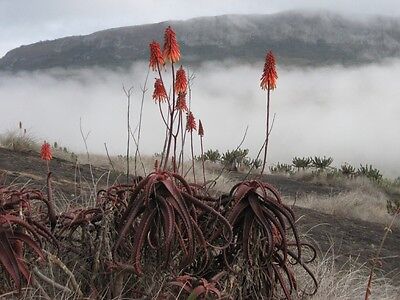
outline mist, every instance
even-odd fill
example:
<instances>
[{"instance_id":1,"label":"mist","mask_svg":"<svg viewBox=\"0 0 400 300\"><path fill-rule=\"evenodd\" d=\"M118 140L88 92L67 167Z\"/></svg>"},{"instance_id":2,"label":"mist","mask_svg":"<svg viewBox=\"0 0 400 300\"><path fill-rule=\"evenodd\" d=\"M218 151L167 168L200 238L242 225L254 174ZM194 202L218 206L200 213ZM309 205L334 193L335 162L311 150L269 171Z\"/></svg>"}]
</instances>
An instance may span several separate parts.
<instances>
[{"instance_id":1,"label":"mist","mask_svg":"<svg viewBox=\"0 0 400 300\"><path fill-rule=\"evenodd\" d=\"M269 163L288 162L295 156L333 156L336 167L345 162L358 166L367 163L381 169L387 177L400 177L400 120L400 90L396 79L400 77L400 61L395 60L380 64L346 68L341 66L313 68L278 68L278 77L277 89L271 92L271 109L276 115L269 148ZM96 68L76 70L53 69L48 71L22 72L16 74L0 73L0 134L16 128L20 120L30 135L41 141L55 142L76 152L84 152L84 146L80 131L80 119L85 133L90 133L87 141L90 152L104 154L104 142L112 154L122 154L126 151L127 101L121 86L133 87L131 114L131 123L134 130L138 121L142 92L147 72L147 63L135 63L129 71L112 71ZM240 65L231 62L221 63L209 62L188 71L196 76L192 84L192 98L191 105L196 119L201 119L205 129L205 148L224 150L237 148L248 125L248 132L242 147L250 149L250 156L255 157L264 140L265 92L258 87L262 66ZM142 137L140 145L142 154L151 155L162 150L164 128L157 106L152 99L153 85L156 74L150 71L144 102ZM197 150L199 145L197 135L195 141Z\"/></svg>"}]
</instances>

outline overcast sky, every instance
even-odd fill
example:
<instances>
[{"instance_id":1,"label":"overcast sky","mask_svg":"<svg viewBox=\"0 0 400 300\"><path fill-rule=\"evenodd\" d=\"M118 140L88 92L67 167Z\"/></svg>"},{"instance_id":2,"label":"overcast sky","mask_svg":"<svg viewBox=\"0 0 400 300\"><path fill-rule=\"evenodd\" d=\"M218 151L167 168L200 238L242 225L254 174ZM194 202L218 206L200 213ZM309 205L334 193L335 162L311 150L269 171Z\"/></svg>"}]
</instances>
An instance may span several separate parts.
<instances>
[{"instance_id":1,"label":"overcast sky","mask_svg":"<svg viewBox=\"0 0 400 300\"><path fill-rule=\"evenodd\" d=\"M163 21L170 19L187 19L192 17L236 13L273 13L286 10L296 9L333 10L348 14L374 14L400 16L400 0L261 0L203 0L199 1L181 0L71 0L64 1L60 0L0 0L0 58L9 50L24 44L71 35L87 34L99 30L114 27Z\"/></svg>"}]
</instances>

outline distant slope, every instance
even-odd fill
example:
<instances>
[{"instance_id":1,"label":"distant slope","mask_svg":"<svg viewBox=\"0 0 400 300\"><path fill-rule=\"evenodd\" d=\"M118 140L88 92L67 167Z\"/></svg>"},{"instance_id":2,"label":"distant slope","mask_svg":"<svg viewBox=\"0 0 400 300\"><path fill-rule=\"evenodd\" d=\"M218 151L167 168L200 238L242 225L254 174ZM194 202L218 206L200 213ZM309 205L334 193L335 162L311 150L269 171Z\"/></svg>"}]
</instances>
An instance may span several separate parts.
<instances>
[{"instance_id":1,"label":"distant slope","mask_svg":"<svg viewBox=\"0 0 400 300\"><path fill-rule=\"evenodd\" d=\"M154 24L117 28L101 31L88 35L67 37L20 47L10 51L0 60L0 70L8 70L12 71L45 69L55 67L76 67L87 66L120 67L129 66L133 61L148 59L148 43L154 39L162 42L163 32L167 25L172 25L177 33L183 54L182 61L186 64L198 63L207 60L235 59L248 62L261 61L267 49L273 49L277 55L280 63L291 65L358 64L372 62L391 57L400 57L400 20L386 17L375 17L355 20L328 12L286 12L269 15L229 15L197 18L184 21L171 21Z\"/></svg>"}]
</instances>

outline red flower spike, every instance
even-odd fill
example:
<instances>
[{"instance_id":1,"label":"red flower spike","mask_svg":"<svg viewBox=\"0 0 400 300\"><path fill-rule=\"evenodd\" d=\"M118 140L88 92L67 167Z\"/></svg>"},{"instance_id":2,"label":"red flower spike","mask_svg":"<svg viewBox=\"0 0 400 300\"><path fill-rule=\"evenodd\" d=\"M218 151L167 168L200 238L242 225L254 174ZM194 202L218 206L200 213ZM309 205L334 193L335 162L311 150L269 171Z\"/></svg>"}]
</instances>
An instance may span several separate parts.
<instances>
[{"instance_id":1,"label":"red flower spike","mask_svg":"<svg viewBox=\"0 0 400 300\"><path fill-rule=\"evenodd\" d=\"M50 161L52 158L52 152L50 144L45 141L41 147L41 151L40 154L42 159L48 161Z\"/></svg>"},{"instance_id":2,"label":"red flower spike","mask_svg":"<svg viewBox=\"0 0 400 300\"><path fill-rule=\"evenodd\" d=\"M176 110L181 111L186 111L188 110L186 102L186 92L182 92L178 94L178 96L176 106Z\"/></svg>"},{"instance_id":3,"label":"red flower spike","mask_svg":"<svg viewBox=\"0 0 400 300\"><path fill-rule=\"evenodd\" d=\"M154 85L153 99L156 101L163 102L167 99L167 94L162 81L161 80L156 78Z\"/></svg>"},{"instance_id":4,"label":"red flower spike","mask_svg":"<svg viewBox=\"0 0 400 300\"><path fill-rule=\"evenodd\" d=\"M199 120L199 124L198 131L199 136L203 137L204 135L204 130L201 120Z\"/></svg>"},{"instance_id":5,"label":"red flower spike","mask_svg":"<svg viewBox=\"0 0 400 300\"><path fill-rule=\"evenodd\" d=\"M186 129L187 131L192 132L194 130L196 130L196 122L194 116L192 112L190 112L187 114L187 118Z\"/></svg>"},{"instance_id":6,"label":"red flower spike","mask_svg":"<svg viewBox=\"0 0 400 300\"><path fill-rule=\"evenodd\" d=\"M182 66L177 70L176 74L175 89L175 91L178 93L182 93L186 92L187 88L187 80L185 71Z\"/></svg>"},{"instance_id":7,"label":"red flower spike","mask_svg":"<svg viewBox=\"0 0 400 300\"><path fill-rule=\"evenodd\" d=\"M163 56L159 43L155 41L153 41L153 42L149 44L150 52L149 67L152 68L153 71L156 71L159 66L160 68L165 64Z\"/></svg>"},{"instance_id":8,"label":"red flower spike","mask_svg":"<svg viewBox=\"0 0 400 300\"><path fill-rule=\"evenodd\" d=\"M175 63L175 62L179 61L180 57L180 49L176 39L176 35L172 28L168 26L165 31L164 38L164 42L163 53L164 61L169 62Z\"/></svg>"},{"instance_id":9,"label":"red flower spike","mask_svg":"<svg viewBox=\"0 0 400 300\"><path fill-rule=\"evenodd\" d=\"M269 51L266 56L265 61L264 68L262 76L260 80L260 85L263 90L272 90L276 88L276 81L278 77L276 69L276 65L275 58L272 52L273 51Z\"/></svg>"}]
</instances>

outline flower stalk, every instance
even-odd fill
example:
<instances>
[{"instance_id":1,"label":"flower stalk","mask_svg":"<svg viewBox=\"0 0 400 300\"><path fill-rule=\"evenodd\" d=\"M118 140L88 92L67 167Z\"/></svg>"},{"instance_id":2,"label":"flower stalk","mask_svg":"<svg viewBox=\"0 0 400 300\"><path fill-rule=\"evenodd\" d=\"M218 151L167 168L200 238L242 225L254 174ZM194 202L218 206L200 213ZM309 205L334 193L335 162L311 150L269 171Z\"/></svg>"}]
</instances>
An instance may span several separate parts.
<instances>
[{"instance_id":1,"label":"flower stalk","mask_svg":"<svg viewBox=\"0 0 400 300\"><path fill-rule=\"evenodd\" d=\"M202 169L203 177L203 181L204 187L206 184L205 167L204 149L203 145L204 129L201 121L199 118L199 121L198 134L200 138L201 155Z\"/></svg>"},{"instance_id":2,"label":"flower stalk","mask_svg":"<svg viewBox=\"0 0 400 300\"><path fill-rule=\"evenodd\" d=\"M186 131L190 133L191 143L191 149L192 165L192 169L194 181L195 184L196 182L194 156L193 137L193 131L196 130L196 122L193 114L190 110L187 116Z\"/></svg>"},{"instance_id":3,"label":"flower stalk","mask_svg":"<svg viewBox=\"0 0 400 300\"><path fill-rule=\"evenodd\" d=\"M266 96L266 126L264 147L264 151L263 162L261 172L262 175L264 172L267 160L268 147L270 131L270 91L276 89L276 81L278 77L276 69L276 65L275 58L271 50L266 55L263 73L260 81L260 86L262 89L267 91Z\"/></svg>"}]
</instances>

